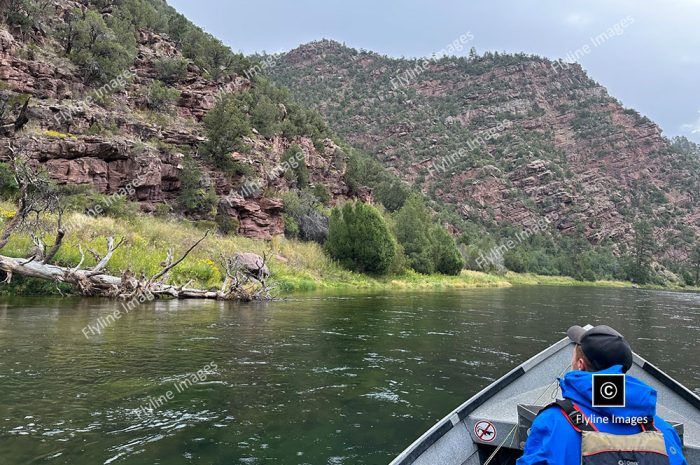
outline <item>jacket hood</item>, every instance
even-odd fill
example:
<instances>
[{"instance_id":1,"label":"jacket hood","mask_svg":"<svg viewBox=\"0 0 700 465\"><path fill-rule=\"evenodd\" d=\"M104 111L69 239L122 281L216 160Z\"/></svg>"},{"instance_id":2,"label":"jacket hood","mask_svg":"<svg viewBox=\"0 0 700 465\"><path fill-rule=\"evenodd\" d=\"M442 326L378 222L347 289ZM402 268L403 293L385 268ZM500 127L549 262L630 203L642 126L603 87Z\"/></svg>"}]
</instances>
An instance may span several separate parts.
<instances>
[{"instance_id":1,"label":"jacket hood","mask_svg":"<svg viewBox=\"0 0 700 465\"><path fill-rule=\"evenodd\" d=\"M574 371L569 372L559 380L563 396L571 400L576 404L603 416L612 417L612 416L625 418L645 416L652 416L656 414L656 404L657 392L651 387L639 380L629 375L625 375L625 407L592 407L592 382L594 374L623 374L622 365L616 365L607 369L596 372Z\"/></svg>"}]
</instances>

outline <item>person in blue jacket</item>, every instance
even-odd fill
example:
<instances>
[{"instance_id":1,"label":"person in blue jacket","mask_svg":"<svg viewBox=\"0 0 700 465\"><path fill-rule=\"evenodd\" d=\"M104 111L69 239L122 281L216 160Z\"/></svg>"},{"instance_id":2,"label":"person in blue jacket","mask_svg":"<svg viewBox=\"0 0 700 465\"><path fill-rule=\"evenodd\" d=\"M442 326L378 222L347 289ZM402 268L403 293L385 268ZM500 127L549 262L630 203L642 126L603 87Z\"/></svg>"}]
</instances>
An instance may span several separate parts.
<instances>
[{"instance_id":1,"label":"person in blue jacket","mask_svg":"<svg viewBox=\"0 0 700 465\"><path fill-rule=\"evenodd\" d=\"M625 375L625 407L592 407L593 384L592 379L594 374L621 374L627 372L632 365L632 350L622 335L608 326L597 326L587 331L579 326L572 326L566 333L575 344L572 360L572 370L559 380L563 397L570 400L600 432L622 435L638 434L642 429L635 419L643 417L654 417L653 426L663 434L669 465L688 465L683 455L681 441L673 427L656 415L656 390L630 375ZM542 410L533 423L521 457L516 465L578 465L582 464L581 433L576 430L563 410L556 405Z\"/></svg>"}]
</instances>

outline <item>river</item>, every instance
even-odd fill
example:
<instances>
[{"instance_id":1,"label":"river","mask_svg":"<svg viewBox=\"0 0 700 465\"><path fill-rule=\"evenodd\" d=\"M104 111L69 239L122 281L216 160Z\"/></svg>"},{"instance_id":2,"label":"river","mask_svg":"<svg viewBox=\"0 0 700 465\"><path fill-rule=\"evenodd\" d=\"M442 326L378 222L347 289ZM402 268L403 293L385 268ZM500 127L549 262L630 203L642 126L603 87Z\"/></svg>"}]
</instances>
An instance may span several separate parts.
<instances>
[{"instance_id":1,"label":"river","mask_svg":"<svg viewBox=\"0 0 700 465\"><path fill-rule=\"evenodd\" d=\"M103 328L102 323L120 304L106 300L3 297L0 301L0 463L9 465L32 464L98 465L102 464L167 465L196 464L362 464L383 465L441 417L490 382L560 338L570 324L605 323L620 329L632 343L634 349L694 391L700 394L700 360L697 356L700 333L700 294L638 290L573 287L518 287L502 289L302 296L283 301L247 305L198 301L147 302Z\"/></svg>"}]
</instances>

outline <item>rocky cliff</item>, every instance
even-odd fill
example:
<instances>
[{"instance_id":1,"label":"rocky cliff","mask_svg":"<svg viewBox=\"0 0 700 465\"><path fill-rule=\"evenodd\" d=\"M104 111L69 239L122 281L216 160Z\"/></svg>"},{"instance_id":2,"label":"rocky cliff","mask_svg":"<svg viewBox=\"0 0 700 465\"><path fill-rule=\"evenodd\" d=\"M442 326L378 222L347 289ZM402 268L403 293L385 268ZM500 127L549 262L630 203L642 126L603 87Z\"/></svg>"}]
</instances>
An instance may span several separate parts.
<instances>
[{"instance_id":1,"label":"rocky cliff","mask_svg":"<svg viewBox=\"0 0 700 465\"><path fill-rule=\"evenodd\" d=\"M255 85L241 73L223 73L215 78L184 55L180 47L165 34L144 28L135 28L136 55L129 67L110 81L99 85L86 82L81 72L64 52L65 45L55 38L66 26L69 16L94 11L84 1L47 2L49 10L29 33L0 23L0 118L7 123L0 149L0 159L7 158L8 142L23 151L60 184L86 185L103 195L125 193L146 212L152 212L160 205L174 205L180 193L183 156L190 153L203 173L204 183L212 186L220 200L218 211L233 218L240 234L265 239L283 233L282 204L278 194L297 187L278 167L285 150L294 144L302 148L311 186L324 186L331 195L331 204L347 198L349 191L343 180L342 154L330 139L314 144L310 134L285 137L277 133L263 138L255 128L244 140L245 151L233 151L228 155L246 169L246 175L227 175L200 156L199 147L206 139L202 119L224 93L246 93ZM168 85L178 95L165 111L155 111L149 107L149 86L158 78L157 63L165 59L187 63L186 68ZM104 18L110 18L112 11L109 5L98 12ZM247 191L242 188L252 182L259 188ZM21 116L25 121L15 127L14 121Z\"/></svg>"}]
</instances>

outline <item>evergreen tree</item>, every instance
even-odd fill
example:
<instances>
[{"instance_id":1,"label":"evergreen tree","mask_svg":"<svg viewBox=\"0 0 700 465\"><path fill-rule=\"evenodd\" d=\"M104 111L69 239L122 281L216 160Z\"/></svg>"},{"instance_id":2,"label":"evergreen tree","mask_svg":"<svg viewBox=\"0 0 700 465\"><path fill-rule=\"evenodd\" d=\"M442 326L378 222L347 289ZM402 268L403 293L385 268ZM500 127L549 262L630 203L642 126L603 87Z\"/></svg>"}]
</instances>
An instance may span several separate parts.
<instances>
[{"instance_id":1,"label":"evergreen tree","mask_svg":"<svg viewBox=\"0 0 700 465\"><path fill-rule=\"evenodd\" d=\"M464 266L464 261L458 249L454 238L445 228L440 225L435 225L431 228L432 252L432 257L434 261L435 270L440 273L448 275L458 275Z\"/></svg>"},{"instance_id":2,"label":"evergreen tree","mask_svg":"<svg viewBox=\"0 0 700 465\"><path fill-rule=\"evenodd\" d=\"M188 154L183 161L183 167L180 174L180 194L178 198L178 203L181 209L185 212L205 217L210 217L215 213L217 197L212 185L204 175L195 161Z\"/></svg>"},{"instance_id":3,"label":"evergreen tree","mask_svg":"<svg viewBox=\"0 0 700 465\"><path fill-rule=\"evenodd\" d=\"M443 226L434 222L430 211L419 194L414 193L410 195L401 208L395 215L397 241L402 245L410 266L419 273L429 274L436 272L453 275L459 274L464 264L462 257L457 247L454 239Z\"/></svg>"},{"instance_id":4,"label":"evergreen tree","mask_svg":"<svg viewBox=\"0 0 700 465\"><path fill-rule=\"evenodd\" d=\"M344 266L355 271L376 274L384 274L389 270L396 255L397 246L384 219L377 209L370 205L359 202L347 202L341 206L337 206L332 210L329 227L328 238L325 244L325 249L330 256L338 261Z\"/></svg>"},{"instance_id":5,"label":"evergreen tree","mask_svg":"<svg viewBox=\"0 0 700 465\"><path fill-rule=\"evenodd\" d=\"M655 246L652 225L647 221L641 220L634 223L634 239L632 252L632 256L628 258L627 269L628 279L638 283L643 284L650 282L653 278L653 271L651 267Z\"/></svg>"},{"instance_id":6,"label":"evergreen tree","mask_svg":"<svg viewBox=\"0 0 700 465\"><path fill-rule=\"evenodd\" d=\"M693 272L694 276L694 285L699 287L700 283L700 245L697 245L693 251L692 251L690 259Z\"/></svg>"},{"instance_id":7,"label":"evergreen tree","mask_svg":"<svg viewBox=\"0 0 700 465\"><path fill-rule=\"evenodd\" d=\"M432 243L429 235L432 224L430 213L421 196L417 194L411 194L401 209L395 214L397 240L403 247L411 268L420 273L429 274L435 272L435 264L432 255Z\"/></svg>"},{"instance_id":8,"label":"evergreen tree","mask_svg":"<svg viewBox=\"0 0 700 465\"><path fill-rule=\"evenodd\" d=\"M246 150L242 138L251 134L251 130L247 116L242 107L242 103L234 94L226 94L206 115L203 120L208 140L200 146L202 154L207 157L218 167L228 172L232 172L236 174L244 174L246 170L231 158L231 153L236 150Z\"/></svg>"},{"instance_id":9,"label":"evergreen tree","mask_svg":"<svg viewBox=\"0 0 700 465\"><path fill-rule=\"evenodd\" d=\"M262 135L269 138L274 136L279 129L279 124L281 117L280 109L267 95L263 95L258 98L258 100L252 111L251 118L252 125Z\"/></svg>"},{"instance_id":10,"label":"evergreen tree","mask_svg":"<svg viewBox=\"0 0 700 465\"><path fill-rule=\"evenodd\" d=\"M105 83L115 78L132 64L136 49L133 26L124 20L113 19L115 30L111 29L100 14L92 9L88 9L83 12L75 9L68 14L66 21L56 33L70 59L77 65L84 80L91 84Z\"/></svg>"}]
</instances>

